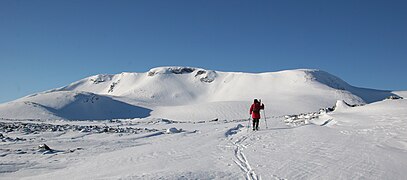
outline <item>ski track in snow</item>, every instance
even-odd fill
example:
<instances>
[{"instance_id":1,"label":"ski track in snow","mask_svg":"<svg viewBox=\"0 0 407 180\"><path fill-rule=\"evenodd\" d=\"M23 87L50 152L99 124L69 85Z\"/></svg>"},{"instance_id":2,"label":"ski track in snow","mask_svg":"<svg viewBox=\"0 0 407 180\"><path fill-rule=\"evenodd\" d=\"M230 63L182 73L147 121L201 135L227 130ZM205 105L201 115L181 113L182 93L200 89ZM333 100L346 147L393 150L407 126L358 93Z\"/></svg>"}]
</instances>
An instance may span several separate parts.
<instances>
[{"instance_id":1,"label":"ski track in snow","mask_svg":"<svg viewBox=\"0 0 407 180\"><path fill-rule=\"evenodd\" d=\"M250 143L244 143L249 139L253 141L256 141L258 138L255 131L252 131L247 133L246 132L235 140L233 138L230 140L234 147L234 157L235 159L233 160L237 165L245 174L245 178L248 180L261 180L262 176L255 172L255 169L253 169L251 164L250 164L248 159L243 151L251 145ZM278 180L282 180L285 178L282 178L274 174L273 174L269 176L272 179ZM268 130L272 130L274 129L270 129Z\"/></svg>"},{"instance_id":2,"label":"ski track in snow","mask_svg":"<svg viewBox=\"0 0 407 180\"><path fill-rule=\"evenodd\" d=\"M253 132L246 135L244 135L234 142L231 143L233 143L235 147L234 151L234 155L236 159L234 161L246 175L246 179L251 180L256 180L261 179L254 171L251 166L245 155L243 151L245 148L245 146L243 144L244 141L254 134L254 132Z\"/></svg>"}]
</instances>

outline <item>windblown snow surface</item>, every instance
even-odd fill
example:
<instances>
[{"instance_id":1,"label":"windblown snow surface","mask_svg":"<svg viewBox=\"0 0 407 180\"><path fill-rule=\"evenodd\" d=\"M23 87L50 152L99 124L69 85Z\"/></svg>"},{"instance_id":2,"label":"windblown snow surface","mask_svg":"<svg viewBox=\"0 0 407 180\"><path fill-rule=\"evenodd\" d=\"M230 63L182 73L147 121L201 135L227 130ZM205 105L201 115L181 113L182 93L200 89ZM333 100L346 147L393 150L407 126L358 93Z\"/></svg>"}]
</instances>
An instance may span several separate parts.
<instances>
[{"instance_id":1,"label":"windblown snow surface","mask_svg":"<svg viewBox=\"0 0 407 180\"><path fill-rule=\"evenodd\" d=\"M64 87L32 95L0 105L0 179L208 179L404 179L407 175L407 100L401 98L407 96L407 91L383 91L354 87L327 72L305 69L266 73L250 73L222 72L186 67L159 67L144 73L123 73L115 75L98 75L83 79ZM254 132L248 128L248 108L254 98L260 98L267 108L262 113L260 131ZM47 144L52 150L38 149L41 144Z\"/></svg>"}]
</instances>

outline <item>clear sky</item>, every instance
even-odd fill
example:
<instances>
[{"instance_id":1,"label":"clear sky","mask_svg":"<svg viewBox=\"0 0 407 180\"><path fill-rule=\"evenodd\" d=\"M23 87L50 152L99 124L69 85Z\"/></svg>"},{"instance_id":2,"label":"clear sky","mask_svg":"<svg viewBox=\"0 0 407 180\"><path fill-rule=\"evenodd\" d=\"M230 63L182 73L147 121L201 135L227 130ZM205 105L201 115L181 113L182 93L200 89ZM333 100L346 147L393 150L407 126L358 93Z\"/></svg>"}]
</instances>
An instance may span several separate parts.
<instances>
[{"instance_id":1,"label":"clear sky","mask_svg":"<svg viewBox=\"0 0 407 180\"><path fill-rule=\"evenodd\" d=\"M301 68L321 69L337 76L355 86L391 90L407 90L407 0L300 0L296 1L288 0L247 0L243 1L237 0L96 0L0 0L0 103L16 99L29 94L63 86L83 78L97 74L114 74L122 72L145 72L154 67L171 65L199 67L212 70L247 72L265 72Z\"/></svg>"}]
</instances>

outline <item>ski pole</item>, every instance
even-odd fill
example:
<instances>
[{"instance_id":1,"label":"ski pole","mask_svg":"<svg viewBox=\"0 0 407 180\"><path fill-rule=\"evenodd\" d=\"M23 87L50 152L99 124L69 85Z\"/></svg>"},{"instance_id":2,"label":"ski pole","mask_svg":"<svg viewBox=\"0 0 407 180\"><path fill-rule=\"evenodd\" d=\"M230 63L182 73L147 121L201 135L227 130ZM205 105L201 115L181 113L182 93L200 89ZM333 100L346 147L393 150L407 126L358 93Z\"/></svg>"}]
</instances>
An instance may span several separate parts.
<instances>
[{"instance_id":1,"label":"ski pole","mask_svg":"<svg viewBox=\"0 0 407 180\"><path fill-rule=\"evenodd\" d=\"M247 132L248 132L250 128L250 122L251 120L250 115L248 119Z\"/></svg>"},{"instance_id":2,"label":"ski pole","mask_svg":"<svg viewBox=\"0 0 407 180\"><path fill-rule=\"evenodd\" d=\"M266 126L266 129L268 129L267 121L266 120L266 116L265 109L263 109L263 113Z\"/></svg>"}]
</instances>

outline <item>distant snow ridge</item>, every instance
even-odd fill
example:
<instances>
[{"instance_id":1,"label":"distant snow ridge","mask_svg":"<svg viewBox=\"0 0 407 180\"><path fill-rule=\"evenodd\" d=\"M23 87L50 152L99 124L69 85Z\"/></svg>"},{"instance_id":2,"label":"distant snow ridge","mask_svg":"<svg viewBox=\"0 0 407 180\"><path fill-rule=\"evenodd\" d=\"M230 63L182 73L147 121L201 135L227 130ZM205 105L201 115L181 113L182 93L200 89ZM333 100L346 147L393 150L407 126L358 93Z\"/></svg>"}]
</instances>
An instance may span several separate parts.
<instances>
[{"instance_id":1,"label":"distant snow ridge","mask_svg":"<svg viewBox=\"0 0 407 180\"><path fill-rule=\"evenodd\" d=\"M321 108L331 107L337 100L343 100L351 104L363 104L382 100L394 94L394 92L354 87L337 77L323 71L308 69L289 70L277 72L259 73L223 72L191 67L184 67L173 66L154 68L144 73L125 72L111 75L105 74L97 75L82 79L63 87L31 95L8 103L0 104L0 118L17 119L57 119L86 120L140 118L146 117L161 118L184 121L198 121L215 119L226 120L243 119L247 117L248 107L254 98L260 98L266 105L266 111L273 116L279 116L291 114L298 114L304 112L314 112Z\"/></svg>"},{"instance_id":2,"label":"distant snow ridge","mask_svg":"<svg viewBox=\"0 0 407 180\"><path fill-rule=\"evenodd\" d=\"M320 83L335 89L341 90L345 90L349 88L350 86L350 85L341 79L328 73L324 71L318 70L304 70L307 79L314 81L316 81Z\"/></svg>"},{"instance_id":3,"label":"distant snow ridge","mask_svg":"<svg viewBox=\"0 0 407 180\"><path fill-rule=\"evenodd\" d=\"M325 85L334 89L343 91L344 92L349 92L359 97L365 101L366 103L377 102L375 101L380 101L390 96L398 96L391 91L381 90L377 90L364 88L360 88L352 86L347 83L341 79L328 73L324 71L318 70L304 70L307 79L318 82L323 85Z\"/></svg>"}]
</instances>

